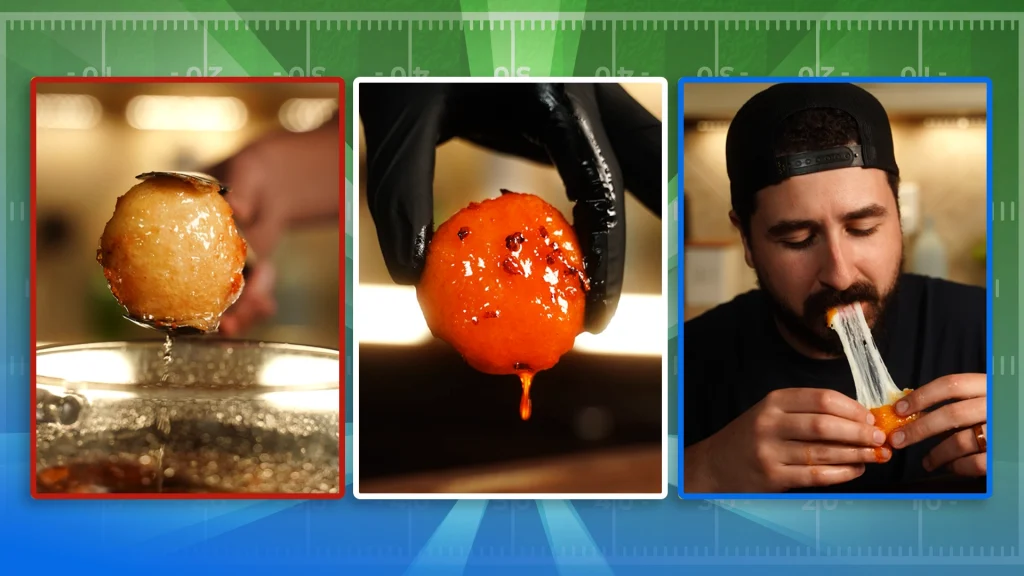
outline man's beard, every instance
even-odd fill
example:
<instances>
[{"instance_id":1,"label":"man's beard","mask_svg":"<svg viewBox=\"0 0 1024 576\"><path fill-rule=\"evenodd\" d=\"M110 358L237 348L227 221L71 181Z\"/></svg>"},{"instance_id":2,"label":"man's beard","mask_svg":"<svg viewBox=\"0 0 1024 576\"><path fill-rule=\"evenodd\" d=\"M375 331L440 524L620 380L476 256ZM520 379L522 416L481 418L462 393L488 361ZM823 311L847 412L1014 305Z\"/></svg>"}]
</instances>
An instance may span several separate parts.
<instances>
[{"instance_id":1,"label":"man's beard","mask_svg":"<svg viewBox=\"0 0 1024 576\"><path fill-rule=\"evenodd\" d=\"M875 341L881 337L884 327L885 312L896 295L903 262L901 257L900 266L889 285L882 293L870 282L858 282L841 291L827 288L813 294L805 300L802 314L786 305L773 291L769 276L755 266L758 285L766 296L776 318L795 340L818 353L841 357L844 353L842 342L838 334L827 325L827 313L829 309L861 302Z\"/></svg>"}]
</instances>

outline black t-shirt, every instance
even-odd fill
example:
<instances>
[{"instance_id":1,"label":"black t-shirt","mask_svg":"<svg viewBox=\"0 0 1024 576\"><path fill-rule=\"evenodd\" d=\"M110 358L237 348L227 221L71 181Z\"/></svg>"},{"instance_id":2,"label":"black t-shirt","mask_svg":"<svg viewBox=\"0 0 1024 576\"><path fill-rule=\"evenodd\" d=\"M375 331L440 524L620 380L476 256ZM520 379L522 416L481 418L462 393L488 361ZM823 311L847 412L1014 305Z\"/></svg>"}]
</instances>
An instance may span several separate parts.
<instances>
[{"instance_id":1,"label":"black t-shirt","mask_svg":"<svg viewBox=\"0 0 1024 576\"><path fill-rule=\"evenodd\" d=\"M786 388L830 388L856 398L852 373L846 356L832 360L813 360L797 352L779 335L766 294L754 289L684 324L684 446L689 446L710 437L764 398L770 391ZM986 293L984 289L906 273L885 313L884 328L876 343L896 387L915 389L941 376L958 373L985 373L987 369ZM926 472L920 462L927 453L948 435L942 435L895 452L888 463L867 465L864 475L843 485L809 490L815 492L985 492L985 481L956 479L944 471Z\"/></svg>"}]
</instances>

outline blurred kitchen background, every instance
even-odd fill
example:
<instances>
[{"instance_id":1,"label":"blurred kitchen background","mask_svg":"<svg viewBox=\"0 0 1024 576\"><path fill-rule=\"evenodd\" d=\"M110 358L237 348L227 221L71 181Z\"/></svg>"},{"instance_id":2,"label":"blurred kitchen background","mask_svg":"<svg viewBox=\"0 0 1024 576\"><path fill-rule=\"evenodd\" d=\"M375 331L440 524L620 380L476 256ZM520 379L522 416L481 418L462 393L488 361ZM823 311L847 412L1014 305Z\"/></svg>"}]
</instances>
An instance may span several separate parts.
<instances>
[{"instance_id":1,"label":"blurred kitchen background","mask_svg":"<svg viewBox=\"0 0 1024 576\"><path fill-rule=\"evenodd\" d=\"M519 417L520 383L516 376L490 376L473 371L449 345L431 338L412 288L394 286L386 269L366 200L366 153L361 124L359 145L358 286L353 312L359 343L359 471L361 492L585 492L632 493L662 491L662 354L667 345L667 309L662 295L663 255L661 221L627 193L626 200L627 257L623 293L616 316L602 335L579 335L575 348L552 369L538 374L532 386L533 416L525 423ZM571 219L572 206L555 169L491 152L455 139L438 147L434 185L435 226L471 203L500 195L499 188L537 194ZM660 120L664 96L660 82L624 84L626 90Z\"/></svg>"},{"instance_id":2,"label":"blurred kitchen background","mask_svg":"<svg viewBox=\"0 0 1024 576\"><path fill-rule=\"evenodd\" d=\"M113 213L116 199L137 183L137 174L158 170L202 170L235 153L264 134L274 131L302 132L315 129L331 118L338 106L338 85L298 83L159 83L73 84L39 83L37 101L37 339L42 344L159 337L154 331L140 328L122 318L123 310L111 295L95 255L104 226ZM329 223L291 230L284 235L274 256L277 272L277 314L242 336L248 338L339 348L339 226Z\"/></svg>"},{"instance_id":3,"label":"blurred kitchen background","mask_svg":"<svg viewBox=\"0 0 1024 576\"><path fill-rule=\"evenodd\" d=\"M985 84L881 83L859 85L875 95L887 110L892 126L896 159L901 171L900 205L905 242L905 270L979 286L986 284L987 176L987 121ZM730 119L747 100L770 84L737 83L733 84L690 84L684 87L684 207L686 320L757 286L755 275L745 262L739 233L733 228L728 217L731 206L725 154L725 142Z\"/></svg>"}]
</instances>

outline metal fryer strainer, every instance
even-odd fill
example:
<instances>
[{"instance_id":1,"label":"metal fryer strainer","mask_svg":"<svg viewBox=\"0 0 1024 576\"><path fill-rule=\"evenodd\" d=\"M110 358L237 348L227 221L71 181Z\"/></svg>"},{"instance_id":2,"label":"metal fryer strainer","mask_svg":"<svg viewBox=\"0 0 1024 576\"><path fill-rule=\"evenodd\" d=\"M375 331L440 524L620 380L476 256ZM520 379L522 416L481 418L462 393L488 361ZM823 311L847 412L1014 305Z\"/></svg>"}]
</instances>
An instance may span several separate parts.
<instances>
[{"instance_id":1,"label":"metal fryer strainer","mask_svg":"<svg viewBox=\"0 0 1024 576\"><path fill-rule=\"evenodd\" d=\"M36 379L36 493L337 493L340 489L340 360L336 350L286 344L180 337L169 346L162 340L41 347L37 352Z\"/></svg>"}]
</instances>

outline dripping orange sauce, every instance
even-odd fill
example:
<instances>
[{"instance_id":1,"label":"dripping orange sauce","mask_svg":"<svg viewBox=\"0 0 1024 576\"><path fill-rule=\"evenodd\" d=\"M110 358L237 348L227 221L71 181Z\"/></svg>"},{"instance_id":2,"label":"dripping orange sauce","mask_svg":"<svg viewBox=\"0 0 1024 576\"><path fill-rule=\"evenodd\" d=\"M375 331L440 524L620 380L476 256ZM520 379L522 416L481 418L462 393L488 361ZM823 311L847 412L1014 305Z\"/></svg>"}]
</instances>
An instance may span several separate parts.
<instances>
[{"instance_id":1,"label":"dripping orange sauce","mask_svg":"<svg viewBox=\"0 0 1024 576\"><path fill-rule=\"evenodd\" d=\"M520 405L520 416L523 421L529 420L532 413L532 402L530 398L530 389L534 375L534 372L521 372L519 375L522 387L522 393Z\"/></svg>"},{"instance_id":2,"label":"dripping orange sauce","mask_svg":"<svg viewBox=\"0 0 1024 576\"><path fill-rule=\"evenodd\" d=\"M891 446L888 439L892 433L917 419L920 414L913 414L906 416L901 416L897 415L894 409L894 402L880 407L869 410L875 416L875 427L883 431L886 436L886 443L881 447L875 448L875 454L877 462L883 462L888 460L884 454L885 449L891 450ZM909 390L905 390L903 395L909 394Z\"/></svg>"},{"instance_id":3,"label":"dripping orange sauce","mask_svg":"<svg viewBox=\"0 0 1024 576\"><path fill-rule=\"evenodd\" d=\"M832 308L828 310L826 315L827 325L832 326L834 318L838 313L838 308Z\"/></svg>"}]
</instances>

